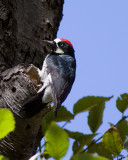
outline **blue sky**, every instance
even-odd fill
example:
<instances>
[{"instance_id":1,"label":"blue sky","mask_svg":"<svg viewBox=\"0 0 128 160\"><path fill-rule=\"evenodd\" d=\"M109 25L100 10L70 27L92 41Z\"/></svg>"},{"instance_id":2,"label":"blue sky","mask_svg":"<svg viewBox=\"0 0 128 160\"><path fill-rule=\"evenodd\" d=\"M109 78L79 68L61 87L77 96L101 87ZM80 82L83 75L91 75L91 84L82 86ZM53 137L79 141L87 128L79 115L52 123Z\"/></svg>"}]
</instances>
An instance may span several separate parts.
<instances>
[{"instance_id":1,"label":"blue sky","mask_svg":"<svg viewBox=\"0 0 128 160\"><path fill-rule=\"evenodd\" d=\"M109 127L108 122L116 123L120 119L122 115L115 107L115 103L116 99L120 94L124 93L128 93L128 29L128 0L80 0L82 1L74 0L65 0L64 8L63 12L64 16L61 22L57 37L65 38L71 41L74 47L77 61L77 69L76 80L70 94L64 103L68 110L72 111L73 105L76 101L84 96L109 96L114 95L114 98L110 102L106 103L103 122L104 123L98 131L98 133L104 133ZM88 127L87 123L87 119L88 113L84 113L76 117L74 121L71 122L71 124L67 125L67 128L76 131L80 131L86 134L91 133ZM71 155L71 148L68 153L64 159L68 160ZM125 112L128 114L128 111Z\"/></svg>"}]
</instances>

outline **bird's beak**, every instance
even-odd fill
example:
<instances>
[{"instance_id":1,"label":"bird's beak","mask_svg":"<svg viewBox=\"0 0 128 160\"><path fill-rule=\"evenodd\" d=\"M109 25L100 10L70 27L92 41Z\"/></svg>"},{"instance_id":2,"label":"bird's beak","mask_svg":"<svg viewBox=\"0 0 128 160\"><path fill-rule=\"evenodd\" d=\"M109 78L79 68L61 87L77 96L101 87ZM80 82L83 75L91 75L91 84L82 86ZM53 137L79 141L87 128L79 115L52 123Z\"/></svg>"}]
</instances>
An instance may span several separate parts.
<instances>
[{"instance_id":1,"label":"bird's beak","mask_svg":"<svg viewBox=\"0 0 128 160\"><path fill-rule=\"evenodd\" d=\"M55 42L53 41L46 40L41 40L46 43L47 43L52 46L56 45L55 44Z\"/></svg>"}]
</instances>

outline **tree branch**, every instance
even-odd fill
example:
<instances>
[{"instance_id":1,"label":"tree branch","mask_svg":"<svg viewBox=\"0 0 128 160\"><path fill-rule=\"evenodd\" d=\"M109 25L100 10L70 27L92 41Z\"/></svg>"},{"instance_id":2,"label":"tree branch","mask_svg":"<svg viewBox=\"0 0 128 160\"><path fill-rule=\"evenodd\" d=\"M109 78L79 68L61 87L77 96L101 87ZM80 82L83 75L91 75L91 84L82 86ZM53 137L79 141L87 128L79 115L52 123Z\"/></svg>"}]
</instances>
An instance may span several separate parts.
<instances>
[{"instance_id":1,"label":"tree branch","mask_svg":"<svg viewBox=\"0 0 128 160\"><path fill-rule=\"evenodd\" d=\"M16 125L15 131L10 134L0 141L0 154L8 157L12 160L26 160L33 155L36 151L37 146L42 138L42 135L40 127L42 119L49 110L48 106L40 113L36 116L28 120L24 119L19 111L22 106L31 96L36 94L37 90L37 84L35 84L35 80L37 82L37 78L34 79L30 76L28 76L28 70L24 66L19 64L24 63L27 67L29 64L33 64L37 67L41 68L44 58L49 51L49 47L45 44L41 43L43 39L53 40L56 36L57 31L62 17L62 13L64 0L12 0L0 0L0 108L9 108L13 113L15 117Z\"/></svg>"},{"instance_id":2,"label":"tree branch","mask_svg":"<svg viewBox=\"0 0 128 160\"><path fill-rule=\"evenodd\" d=\"M0 140L0 154L4 155L14 160L17 159L23 159L21 160L27 159L35 152L37 145L40 141L42 137L42 134L40 128L41 122L44 115L49 111L48 107L44 108L44 110L36 116L30 119L24 119L24 118L21 112L19 112L24 102L33 95L36 94L37 90L36 86L27 74L26 71L25 67L20 65L18 66L7 70L2 74L3 80L2 78L0 88L1 88L0 107L2 108L6 108L10 109L13 113L15 118L16 123L16 127L14 132L10 133L8 136L3 139Z\"/></svg>"}]
</instances>

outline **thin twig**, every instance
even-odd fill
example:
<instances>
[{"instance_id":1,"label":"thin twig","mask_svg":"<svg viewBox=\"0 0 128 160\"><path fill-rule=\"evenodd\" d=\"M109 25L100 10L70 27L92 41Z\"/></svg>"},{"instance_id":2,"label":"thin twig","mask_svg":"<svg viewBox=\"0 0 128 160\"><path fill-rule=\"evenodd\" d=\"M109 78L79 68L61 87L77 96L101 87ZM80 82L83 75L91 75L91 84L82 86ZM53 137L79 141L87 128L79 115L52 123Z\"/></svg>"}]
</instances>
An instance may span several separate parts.
<instances>
[{"instance_id":1,"label":"thin twig","mask_svg":"<svg viewBox=\"0 0 128 160\"><path fill-rule=\"evenodd\" d=\"M61 128L64 128L68 123L68 122L67 120Z\"/></svg>"}]
</instances>

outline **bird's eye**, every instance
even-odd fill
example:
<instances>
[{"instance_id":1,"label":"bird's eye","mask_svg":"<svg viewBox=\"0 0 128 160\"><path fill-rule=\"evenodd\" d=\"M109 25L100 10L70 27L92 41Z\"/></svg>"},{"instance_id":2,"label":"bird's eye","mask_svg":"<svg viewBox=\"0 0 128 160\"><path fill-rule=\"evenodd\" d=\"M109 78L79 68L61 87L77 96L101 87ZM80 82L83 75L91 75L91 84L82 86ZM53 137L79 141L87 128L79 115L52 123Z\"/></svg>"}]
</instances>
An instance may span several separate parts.
<instances>
[{"instance_id":1,"label":"bird's eye","mask_svg":"<svg viewBox=\"0 0 128 160\"><path fill-rule=\"evenodd\" d=\"M58 43L59 47L63 47L65 45L61 42Z\"/></svg>"}]
</instances>

